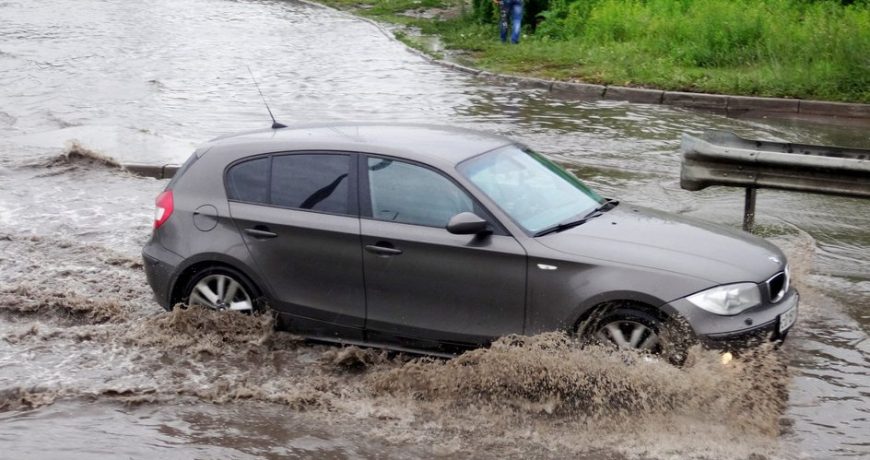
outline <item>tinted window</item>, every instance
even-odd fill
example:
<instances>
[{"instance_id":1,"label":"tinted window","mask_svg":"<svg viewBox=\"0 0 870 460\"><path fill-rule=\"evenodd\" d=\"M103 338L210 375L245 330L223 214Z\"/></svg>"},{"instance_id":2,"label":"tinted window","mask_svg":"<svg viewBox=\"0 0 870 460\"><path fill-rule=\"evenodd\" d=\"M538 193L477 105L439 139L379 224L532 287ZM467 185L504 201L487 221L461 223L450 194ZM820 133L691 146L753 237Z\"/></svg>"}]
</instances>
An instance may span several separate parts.
<instances>
[{"instance_id":1,"label":"tinted window","mask_svg":"<svg viewBox=\"0 0 870 460\"><path fill-rule=\"evenodd\" d=\"M240 163L232 167L227 175L228 193L230 199L248 202L263 203L268 203L268 178L269 158L266 157Z\"/></svg>"},{"instance_id":2,"label":"tinted window","mask_svg":"<svg viewBox=\"0 0 870 460\"><path fill-rule=\"evenodd\" d=\"M346 155L284 155L274 157L272 166L271 197L272 204L286 207L344 214L348 213L348 177L350 169L350 157Z\"/></svg>"},{"instance_id":3,"label":"tinted window","mask_svg":"<svg viewBox=\"0 0 870 460\"><path fill-rule=\"evenodd\" d=\"M440 174L426 168L398 161L376 158L369 158L368 163L370 192L373 217L382 220L444 228L452 216L465 211L474 212L472 200L455 184Z\"/></svg>"}]
</instances>

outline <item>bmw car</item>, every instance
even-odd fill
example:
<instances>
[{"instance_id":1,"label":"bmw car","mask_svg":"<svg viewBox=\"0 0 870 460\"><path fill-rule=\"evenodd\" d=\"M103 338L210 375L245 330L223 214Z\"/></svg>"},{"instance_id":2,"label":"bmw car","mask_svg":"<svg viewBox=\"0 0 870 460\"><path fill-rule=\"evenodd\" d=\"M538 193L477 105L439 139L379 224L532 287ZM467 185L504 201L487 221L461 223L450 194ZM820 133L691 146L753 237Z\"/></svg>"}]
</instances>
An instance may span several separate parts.
<instances>
[{"instance_id":1,"label":"bmw car","mask_svg":"<svg viewBox=\"0 0 870 460\"><path fill-rule=\"evenodd\" d=\"M339 122L260 130L218 138L196 149L157 198L153 234L142 251L147 278L159 304L168 310L184 304L238 312L275 311L279 326L313 339L438 354L484 346L504 335L559 331L594 338L619 347L661 353L671 326L678 324L691 340L722 346L752 337L781 341L797 318L798 293L790 286L787 259L774 244L737 230L602 197L567 170L515 140L482 132L444 126Z\"/></svg>"}]
</instances>

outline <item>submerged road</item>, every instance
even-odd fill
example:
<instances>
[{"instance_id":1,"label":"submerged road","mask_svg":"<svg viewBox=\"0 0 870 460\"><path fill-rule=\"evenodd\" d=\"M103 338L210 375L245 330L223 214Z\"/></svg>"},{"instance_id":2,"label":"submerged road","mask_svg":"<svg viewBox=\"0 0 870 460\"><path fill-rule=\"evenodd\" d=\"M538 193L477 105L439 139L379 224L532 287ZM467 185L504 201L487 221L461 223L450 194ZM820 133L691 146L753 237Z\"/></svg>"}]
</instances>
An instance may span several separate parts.
<instances>
[{"instance_id":1,"label":"submerged road","mask_svg":"<svg viewBox=\"0 0 870 460\"><path fill-rule=\"evenodd\" d=\"M545 458L712 458L870 458L870 214L867 201L761 190L758 205L758 231L788 252L803 299L800 320L784 349L726 369L710 354L699 354L696 365L680 371L657 363L627 363L615 357L566 349L546 336L519 347L500 346L473 354L463 362L407 362L372 351L303 344L255 319L234 322L206 313L162 313L145 285L138 254L150 231L153 200L165 182L128 176L99 155L123 162L181 162L198 143L225 133L268 126L268 116L246 69L250 65L278 118L285 123L314 120L394 120L449 124L514 136L560 162L606 196L740 227L742 191L716 188L693 194L679 189L679 135L723 128L750 138L868 147L870 133L859 127L801 121L743 120L673 108L607 101L581 102L560 100L540 91L495 85L430 64L367 23L333 11L292 1L187 0L148 2L81 0L30 2L0 1L0 257L0 451L10 458L287 458L429 458L435 455L470 458L536 457ZM84 156L66 155L73 139ZM539 383L558 375L547 391Z\"/></svg>"}]
</instances>

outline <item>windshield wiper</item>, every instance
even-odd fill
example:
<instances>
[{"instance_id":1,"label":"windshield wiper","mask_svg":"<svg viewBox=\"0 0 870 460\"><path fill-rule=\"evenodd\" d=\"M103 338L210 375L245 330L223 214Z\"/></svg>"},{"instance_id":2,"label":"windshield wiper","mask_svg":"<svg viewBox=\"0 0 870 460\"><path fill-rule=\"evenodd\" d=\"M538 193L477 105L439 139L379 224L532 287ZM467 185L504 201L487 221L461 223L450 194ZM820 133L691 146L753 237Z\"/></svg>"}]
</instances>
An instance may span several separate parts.
<instances>
[{"instance_id":1,"label":"windshield wiper","mask_svg":"<svg viewBox=\"0 0 870 460\"><path fill-rule=\"evenodd\" d=\"M532 235L535 237L543 236L551 233L558 232L584 224L591 218L592 218L602 214L597 209L581 218L573 219L569 219L547 228L541 230Z\"/></svg>"},{"instance_id":2,"label":"windshield wiper","mask_svg":"<svg viewBox=\"0 0 870 460\"><path fill-rule=\"evenodd\" d=\"M606 199L605 203L600 205L582 217L575 217L564 221L536 232L533 236L538 237L552 233L559 232L584 224L591 219L599 216L618 205L620 201L611 199Z\"/></svg>"},{"instance_id":3,"label":"windshield wiper","mask_svg":"<svg viewBox=\"0 0 870 460\"><path fill-rule=\"evenodd\" d=\"M605 203L599 206L596 210L601 212L605 212L610 210L617 206L620 203L619 200L607 198L605 198Z\"/></svg>"}]
</instances>

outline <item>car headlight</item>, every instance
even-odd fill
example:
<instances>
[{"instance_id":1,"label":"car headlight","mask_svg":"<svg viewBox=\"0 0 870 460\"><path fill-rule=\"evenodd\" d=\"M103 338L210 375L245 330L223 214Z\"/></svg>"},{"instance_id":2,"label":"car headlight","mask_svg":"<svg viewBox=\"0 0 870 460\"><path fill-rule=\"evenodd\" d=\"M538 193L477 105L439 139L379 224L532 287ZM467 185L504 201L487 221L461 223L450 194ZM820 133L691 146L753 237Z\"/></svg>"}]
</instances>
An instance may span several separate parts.
<instances>
[{"instance_id":1,"label":"car headlight","mask_svg":"<svg viewBox=\"0 0 870 460\"><path fill-rule=\"evenodd\" d=\"M760 291L757 284L752 283L740 283L715 287L692 295L686 298L691 303L709 312L720 315L735 315L747 309L755 306L761 303L761 298Z\"/></svg>"}]
</instances>

